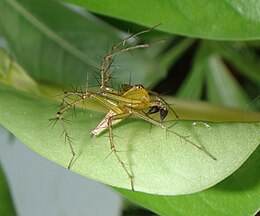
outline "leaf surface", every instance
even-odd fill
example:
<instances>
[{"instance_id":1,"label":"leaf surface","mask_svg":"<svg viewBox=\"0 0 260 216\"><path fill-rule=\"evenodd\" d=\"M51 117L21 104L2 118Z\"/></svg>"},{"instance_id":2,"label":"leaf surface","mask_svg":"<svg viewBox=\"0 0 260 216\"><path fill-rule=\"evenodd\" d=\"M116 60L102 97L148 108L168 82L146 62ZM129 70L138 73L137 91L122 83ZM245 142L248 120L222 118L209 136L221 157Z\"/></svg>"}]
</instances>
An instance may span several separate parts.
<instances>
[{"instance_id":1,"label":"leaf surface","mask_svg":"<svg viewBox=\"0 0 260 216\"><path fill-rule=\"evenodd\" d=\"M258 171L260 164L260 148L258 147L256 151L252 155L243 165L243 166L226 179L210 189L197 193L188 195L176 196L159 196L141 193L135 193L127 190L117 189L122 194L129 199L161 215L174 215L178 216L193 215L200 215L204 216L211 215L236 215L240 216L249 215L255 215L260 208L260 180L259 182L260 174Z\"/></svg>"},{"instance_id":2,"label":"leaf surface","mask_svg":"<svg viewBox=\"0 0 260 216\"><path fill-rule=\"evenodd\" d=\"M60 0L63 2L69 2L84 7L89 10L96 13L117 18L138 24L151 27L159 23L163 24L158 29L168 32L193 37L197 37L210 39L233 40L241 40L260 39L260 15L258 10L260 7L260 1L228 0L211 1L199 0L195 1L183 0L166 0L162 1L152 0L144 0L140 2L136 2L135 0L130 0L125 4L121 4L120 0L109 1L109 0L92 1L76 0Z\"/></svg>"},{"instance_id":3,"label":"leaf surface","mask_svg":"<svg viewBox=\"0 0 260 216\"><path fill-rule=\"evenodd\" d=\"M203 190L216 184L231 174L242 165L259 144L260 122L223 122L219 123L209 122L197 122L194 126L194 121L180 121L171 128L175 132L187 137L195 143L201 145L218 160L215 161L204 153L172 133L166 133L162 128L152 126L148 123L138 119L127 119L114 127L115 143L122 159L130 168L134 176L134 182L135 190L155 194L171 195L188 194ZM57 103L23 93L1 84L0 89L0 123L9 130L19 139L29 147L45 157L67 168L71 155L69 147L61 136L63 130L58 123L53 129L49 125L49 119L55 117ZM76 119L73 112L66 113L65 118L72 121L67 126L68 131L74 140L77 157L72 166L71 170L82 175L116 187L130 189L130 183L124 171L113 154L110 155L109 141L107 132L95 138L90 137L91 130L97 125L104 115L83 109L78 109ZM169 121L167 125L171 126L174 122Z\"/></svg>"},{"instance_id":4,"label":"leaf surface","mask_svg":"<svg viewBox=\"0 0 260 216\"><path fill-rule=\"evenodd\" d=\"M99 77L102 61L104 56L109 53L113 45L122 40L128 35L103 22L89 13L83 11L70 9L54 1L28 0L2 0L0 4L1 11L0 16L0 31L9 43L11 50L18 62L26 71L33 78L38 81L54 83L62 86L67 85L67 86L79 84L82 85L97 85L97 81L95 77L100 81ZM112 64L111 73L117 71L121 76L114 81L115 85L123 83L128 83L132 72L136 74L132 79L133 82L141 82L149 86L152 82L157 81L165 75L166 71L165 67L161 67L158 63L151 58L145 49L140 49L132 52L132 55L126 52L116 58L116 63ZM135 39L132 39L131 44L135 44ZM124 47L128 46L127 41Z\"/></svg>"}]
</instances>

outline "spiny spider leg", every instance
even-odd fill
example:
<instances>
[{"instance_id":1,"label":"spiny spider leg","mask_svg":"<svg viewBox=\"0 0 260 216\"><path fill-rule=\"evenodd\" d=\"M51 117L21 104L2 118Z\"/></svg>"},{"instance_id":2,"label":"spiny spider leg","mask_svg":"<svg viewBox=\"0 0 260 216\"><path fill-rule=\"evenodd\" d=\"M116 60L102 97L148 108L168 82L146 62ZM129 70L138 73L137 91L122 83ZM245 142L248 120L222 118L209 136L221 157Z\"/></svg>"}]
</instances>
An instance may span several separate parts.
<instances>
[{"instance_id":1,"label":"spiny spider leg","mask_svg":"<svg viewBox=\"0 0 260 216\"><path fill-rule=\"evenodd\" d=\"M105 89L108 84L110 80L110 64L111 58L120 53L128 51L135 49L141 48L145 48L149 47L149 44L147 43L143 43L145 44L141 44L134 46L127 47L118 51L114 52L112 52L106 56L104 58L102 66L102 71L101 69L102 75L102 85L100 87L101 90L105 90ZM109 66L106 66L107 65Z\"/></svg>"},{"instance_id":2,"label":"spiny spider leg","mask_svg":"<svg viewBox=\"0 0 260 216\"><path fill-rule=\"evenodd\" d=\"M73 108L79 104L84 102L87 98L92 98L112 110L113 114L121 114L122 110L121 109L110 102L105 99L107 98L105 98L98 93L88 92L69 92L69 91L65 93L65 97L69 95L71 96L75 94L76 98L73 102L69 103L67 101L67 105L62 108L57 112L56 117L57 118L53 119L54 121L53 125L55 125L58 120L59 122L60 120L63 131L62 135L64 134L66 141L67 139L72 153L72 157L69 163L68 168L69 170L76 156L75 149L74 151L72 139L69 135L67 129L65 125L65 120L62 115L70 109ZM108 126L106 124L105 130ZM116 120L115 118L115 121L119 120L119 118ZM97 134L93 134L91 135L95 135ZM97 132L100 133L100 131Z\"/></svg>"},{"instance_id":3,"label":"spiny spider leg","mask_svg":"<svg viewBox=\"0 0 260 216\"><path fill-rule=\"evenodd\" d=\"M72 108L75 108L75 106L83 102L87 97L91 97L90 96L89 94L78 93L76 92L73 94L77 96L77 99L71 103L67 103L67 105L59 110L56 115L56 119L55 117L54 122L55 125L57 121L60 121L62 129L63 129L62 136L64 133L65 138L68 142L71 150L72 156L72 157L68 165L68 168L69 170L76 156L75 149L74 151L72 137L69 136L67 129L65 125L65 119L63 118L63 114L67 111ZM73 95L70 91L69 95ZM78 97L79 96L81 97Z\"/></svg>"},{"instance_id":4,"label":"spiny spider leg","mask_svg":"<svg viewBox=\"0 0 260 216\"><path fill-rule=\"evenodd\" d=\"M162 124L162 123L155 120L149 116L139 112L137 112L133 110L132 113L133 116L136 117L140 118L154 125L158 126L167 131L175 135L181 139L182 139L188 143L192 145L214 160L218 160L216 158L207 151L206 150L203 146L200 146L193 142L188 139L187 136L182 135L176 132L175 132L168 127Z\"/></svg>"},{"instance_id":5,"label":"spiny spider leg","mask_svg":"<svg viewBox=\"0 0 260 216\"><path fill-rule=\"evenodd\" d=\"M134 191L133 175L131 173L128 169L126 165L122 160L119 155L114 142L112 127L113 125L113 121L117 120L121 120L129 117L131 114L130 112L126 112L126 113L117 114L109 117L107 123L109 131L109 133L110 147L112 151L116 157L118 161L121 165L128 177L129 177L131 185L131 189Z\"/></svg>"},{"instance_id":6,"label":"spiny spider leg","mask_svg":"<svg viewBox=\"0 0 260 216\"><path fill-rule=\"evenodd\" d=\"M159 24L151 28L143 30L143 31L132 34L128 36L123 40L118 43L117 46L117 47L121 45L125 45L123 44L128 40L132 38L135 38L140 35L147 33L151 31L160 25L162 24Z\"/></svg>"},{"instance_id":7,"label":"spiny spider leg","mask_svg":"<svg viewBox=\"0 0 260 216\"><path fill-rule=\"evenodd\" d=\"M105 90L109 83L110 79L110 72L111 62L111 58L120 53L124 52L129 51L140 48L146 48L150 45L147 43L139 44L134 46L128 45L130 46L120 49L118 48L122 45L124 46L127 40L134 38L134 39L138 36L142 34L147 33L151 31L157 27L159 25L157 25L153 27L137 33L135 34L130 35L123 40L114 45L111 50L110 53L103 58L103 63L101 69L101 74L102 84L100 87L101 90Z\"/></svg>"},{"instance_id":8,"label":"spiny spider leg","mask_svg":"<svg viewBox=\"0 0 260 216\"><path fill-rule=\"evenodd\" d=\"M76 98L73 102L69 103L67 101L67 105L62 108L57 112L56 117L54 120L54 126L58 120L59 121L61 122L61 126L63 130L63 134L65 135L65 139L68 140L69 145L71 150L72 156L68 166L68 168L69 170L76 156L75 149L74 151L72 139L69 135L67 129L65 125L65 119L63 118L63 114L69 110L69 109L74 108L79 104L82 103L84 103L87 98L92 98L101 103L109 108L111 108L111 104L108 102L103 98L97 94L92 92L69 92L69 91L64 93L65 97L64 95L65 99L68 96L76 96ZM117 112L121 112L121 110L115 108L113 109Z\"/></svg>"},{"instance_id":9,"label":"spiny spider leg","mask_svg":"<svg viewBox=\"0 0 260 216\"><path fill-rule=\"evenodd\" d=\"M162 102L163 100L163 104L166 106L167 106L168 109L172 111L171 112L175 115L176 119L179 119L179 117L175 111L163 98L159 97Z\"/></svg>"},{"instance_id":10,"label":"spiny spider leg","mask_svg":"<svg viewBox=\"0 0 260 216\"><path fill-rule=\"evenodd\" d=\"M68 141L72 155L72 159L71 157L69 164L68 165L68 169L70 169L73 161L74 161L74 159L76 156L76 154L74 150L73 145L72 137L70 136L69 135L67 130L65 126L65 123L63 119L60 119L61 124L63 131L63 133L65 137L65 143L67 139L67 141Z\"/></svg>"}]
</instances>

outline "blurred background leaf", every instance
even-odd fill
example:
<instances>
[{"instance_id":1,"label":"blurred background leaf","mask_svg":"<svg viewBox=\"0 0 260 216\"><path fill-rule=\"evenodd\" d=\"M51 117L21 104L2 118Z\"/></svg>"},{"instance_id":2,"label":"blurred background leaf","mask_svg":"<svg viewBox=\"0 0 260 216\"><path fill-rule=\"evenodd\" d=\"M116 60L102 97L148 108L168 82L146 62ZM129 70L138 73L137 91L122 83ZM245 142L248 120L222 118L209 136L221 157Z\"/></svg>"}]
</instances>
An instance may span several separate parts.
<instances>
[{"instance_id":1,"label":"blurred background leaf","mask_svg":"<svg viewBox=\"0 0 260 216\"><path fill-rule=\"evenodd\" d=\"M0 4L1 11L0 16L0 31L7 41L18 62L34 79L44 82L49 82L61 85L76 85L74 84L86 85L87 76L89 85L97 85L97 81L94 77L95 72L99 74L103 56L108 53L114 43L122 39L127 35L108 24L101 21L89 13L79 10L72 10L53 1L29 0L12 0L8 1L2 0ZM136 50L133 55L128 53L120 55L117 59L116 66L120 75L116 83L128 82L131 72L136 74L132 77L132 81L145 83L149 86L157 77L163 77L167 69L162 67L147 54L147 50Z\"/></svg>"},{"instance_id":2,"label":"blurred background leaf","mask_svg":"<svg viewBox=\"0 0 260 216\"><path fill-rule=\"evenodd\" d=\"M13 216L17 215L15 210L11 195L11 192L9 191L8 182L6 178L2 169L1 164L0 165L0 201L1 199L0 206L0 215Z\"/></svg>"},{"instance_id":3,"label":"blurred background leaf","mask_svg":"<svg viewBox=\"0 0 260 216\"><path fill-rule=\"evenodd\" d=\"M120 0L109 1L109 0L92 1L76 0L59 0L62 2L69 2L83 7L95 13L104 15L142 25L147 27L151 27L159 23L163 23L158 29L171 33L193 37L212 39L232 40L251 39L260 39L260 16L258 10L260 6L260 2L256 1L230 0L209 1L201 0L197 0L196 2L187 0L166 0L162 1L150 0L143 0L142 3L130 0L126 4L122 4Z\"/></svg>"}]
</instances>

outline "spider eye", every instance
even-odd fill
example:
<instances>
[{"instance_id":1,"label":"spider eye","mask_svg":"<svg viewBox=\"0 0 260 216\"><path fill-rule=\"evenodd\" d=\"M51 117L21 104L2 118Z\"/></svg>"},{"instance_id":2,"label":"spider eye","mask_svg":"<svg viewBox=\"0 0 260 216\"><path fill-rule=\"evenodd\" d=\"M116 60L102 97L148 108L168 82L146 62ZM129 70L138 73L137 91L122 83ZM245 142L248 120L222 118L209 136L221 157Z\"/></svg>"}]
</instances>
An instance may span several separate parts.
<instances>
[{"instance_id":1,"label":"spider eye","mask_svg":"<svg viewBox=\"0 0 260 216\"><path fill-rule=\"evenodd\" d=\"M145 88L140 84L136 85L135 84L136 89L140 89Z\"/></svg>"},{"instance_id":2,"label":"spider eye","mask_svg":"<svg viewBox=\"0 0 260 216\"><path fill-rule=\"evenodd\" d=\"M148 114L153 114L158 112L159 110L158 106L152 106L148 112Z\"/></svg>"},{"instance_id":3,"label":"spider eye","mask_svg":"<svg viewBox=\"0 0 260 216\"><path fill-rule=\"evenodd\" d=\"M160 118L161 122L164 120L168 113L168 110L164 108L160 109Z\"/></svg>"}]
</instances>

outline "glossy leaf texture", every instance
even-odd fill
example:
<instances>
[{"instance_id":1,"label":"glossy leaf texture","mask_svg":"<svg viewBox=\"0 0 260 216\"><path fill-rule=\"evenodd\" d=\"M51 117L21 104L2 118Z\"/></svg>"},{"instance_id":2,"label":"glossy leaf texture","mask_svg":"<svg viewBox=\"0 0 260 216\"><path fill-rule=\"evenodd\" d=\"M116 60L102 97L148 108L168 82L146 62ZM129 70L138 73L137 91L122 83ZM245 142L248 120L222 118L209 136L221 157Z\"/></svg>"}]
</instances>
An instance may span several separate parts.
<instances>
[{"instance_id":1,"label":"glossy leaf texture","mask_svg":"<svg viewBox=\"0 0 260 216\"><path fill-rule=\"evenodd\" d=\"M199 215L203 216L212 215L238 215L236 216L255 215L259 211L260 205L260 184L259 180L260 176L259 170L260 162L260 148L258 148L251 156L243 165L243 166L226 179L215 186L205 191L189 195L177 196L158 196L141 193L134 193L130 191L120 189L116 189L129 199L161 215L174 215L178 216L193 215Z\"/></svg>"},{"instance_id":2,"label":"glossy leaf texture","mask_svg":"<svg viewBox=\"0 0 260 216\"><path fill-rule=\"evenodd\" d=\"M128 35L103 22L92 15L79 9L68 8L54 1L50 0L43 1L39 0L1 0L0 5L1 10L0 17L0 31L8 42L11 50L19 63L34 79L44 82L49 82L61 85L74 85L78 84L85 85L87 81L89 85L97 85L96 76L99 80L102 59L118 41L122 40ZM117 70L121 77L115 81L115 85L119 83L127 83L131 73L136 73L132 80L134 82L141 82L149 85L155 80L164 76L166 69L151 59L147 50L139 50L133 51L133 55L128 53L122 54L116 58L116 65L113 65L112 70ZM131 44L136 43L132 38ZM126 41L125 46L129 45ZM160 71L160 74L154 72Z\"/></svg>"},{"instance_id":3,"label":"glossy leaf texture","mask_svg":"<svg viewBox=\"0 0 260 216\"><path fill-rule=\"evenodd\" d=\"M260 127L259 122L249 122L223 123L206 122L180 121L171 128L175 132L187 137L195 143L201 145L217 159L216 161L172 133L167 133L159 127L152 127L149 123L135 119L128 119L114 127L115 143L122 159L130 168L133 173L135 190L153 194L172 195L189 194L209 188L224 179L238 169L256 148L259 143L259 135ZM61 126L57 123L54 128L48 126L51 118L55 118L57 103L23 93L1 84L0 91L1 95L0 102L0 123L10 131L19 139L34 151L63 166L67 167L71 154L68 144L65 144ZM96 138L90 138L90 132L98 123L105 114L79 109L75 119L73 110L64 117L72 123L66 125L69 133L73 138L76 151L78 156L70 170L115 187L130 189L130 182L114 155L110 155L109 139L107 132ZM172 126L175 122L170 121L167 125Z\"/></svg>"},{"instance_id":4,"label":"glossy leaf texture","mask_svg":"<svg viewBox=\"0 0 260 216\"><path fill-rule=\"evenodd\" d=\"M84 7L89 10L96 13L112 17L142 25L151 27L159 23L163 24L158 29L168 32L181 35L210 39L231 40L245 40L260 39L260 16L258 10L260 3L259 1L227 0L211 1L200 0L196 1L182 0L166 0L162 1L152 0L144 0L140 2L130 0L123 4L118 0L113 1L105 0L95 1L73 0L60 0L63 2L69 2Z\"/></svg>"}]
</instances>

